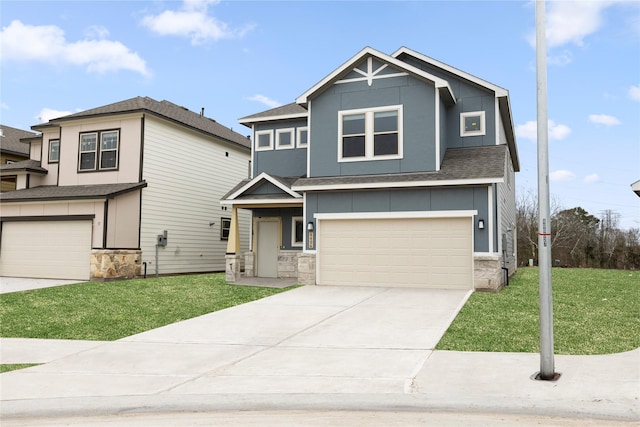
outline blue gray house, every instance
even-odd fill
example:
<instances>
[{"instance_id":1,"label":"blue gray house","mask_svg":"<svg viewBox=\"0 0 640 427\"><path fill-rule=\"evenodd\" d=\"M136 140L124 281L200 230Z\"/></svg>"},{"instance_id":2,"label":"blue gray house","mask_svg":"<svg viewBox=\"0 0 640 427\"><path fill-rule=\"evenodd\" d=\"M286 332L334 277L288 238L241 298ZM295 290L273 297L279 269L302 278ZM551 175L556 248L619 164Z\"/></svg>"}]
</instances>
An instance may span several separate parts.
<instances>
[{"instance_id":1,"label":"blue gray house","mask_svg":"<svg viewBox=\"0 0 640 427\"><path fill-rule=\"evenodd\" d=\"M515 188L514 175L519 166L509 95L507 90L404 47L389 55L366 47L297 98L296 102L242 118L238 121L252 129L252 178L240 182L224 196L222 202L232 213L227 251L227 276L230 281L239 280L243 264L245 276L272 277L296 277L302 284L423 287L465 289L499 289L516 269ZM250 251L240 253L237 221L239 208L252 211Z\"/></svg>"}]
</instances>

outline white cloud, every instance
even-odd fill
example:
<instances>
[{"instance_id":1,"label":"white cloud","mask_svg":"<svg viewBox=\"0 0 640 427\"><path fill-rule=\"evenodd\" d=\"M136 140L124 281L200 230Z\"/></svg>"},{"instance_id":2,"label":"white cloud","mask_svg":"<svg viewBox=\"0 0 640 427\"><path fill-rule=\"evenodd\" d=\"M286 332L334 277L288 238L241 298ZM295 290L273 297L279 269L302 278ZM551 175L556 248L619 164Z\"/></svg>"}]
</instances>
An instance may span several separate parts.
<instances>
[{"instance_id":1,"label":"white cloud","mask_svg":"<svg viewBox=\"0 0 640 427\"><path fill-rule=\"evenodd\" d=\"M181 10L167 10L157 15L150 15L146 16L142 19L141 24L150 30L160 35L171 35L189 38L194 46L211 40L215 41L223 39L228 39L241 37L253 28L251 25L241 29L232 29L225 23L207 14L207 9L210 4L216 4L218 1L202 0L184 0Z\"/></svg>"},{"instance_id":2,"label":"white cloud","mask_svg":"<svg viewBox=\"0 0 640 427\"><path fill-rule=\"evenodd\" d=\"M630 99L637 101L640 101L640 85L636 86L633 86L633 85L629 88L628 93L628 95Z\"/></svg>"},{"instance_id":3,"label":"white cloud","mask_svg":"<svg viewBox=\"0 0 640 427\"><path fill-rule=\"evenodd\" d=\"M6 102L2 101L4 102L0 102L0 108L3 109L10 109L9 105Z\"/></svg>"},{"instance_id":4,"label":"white cloud","mask_svg":"<svg viewBox=\"0 0 640 427\"><path fill-rule=\"evenodd\" d=\"M248 98L247 99L251 101L255 101L263 104L271 108L275 108L281 106L282 104L277 101L260 94L256 94Z\"/></svg>"},{"instance_id":5,"label":"white cloud","mask_svg":"<svg viewBox=\"0 0 640 427\"><path fill-rule=\"evenodd\" d=\"M608 126L613 126L621 124L621 123L616 117L608 115L602 114L592 114L588 116L590 121L594 123L603 125Z\"/></svg>"},{"instance_id":6,"label":"white cloud","mask_svg":"<svg viewBox=\"0 0 640 427\"><path fill-rule=\"evenodd\" d=\"M549 177L551 181L569 181L575 179L575 175L571 172L567 170L558 170L551 173L550 173Z\"/></svg>"},{"instance_id":7,"label":"white cloud","mask_svg":"<svg viewBox=\"0 0 640 427\"><path fill-rule=\"evenodd\" d=\"M41 109L40 113L35 118L42 123L46 123L50 120L72 114L72 112L68 111L63 111L51 109L46 107Z\"/></svg>"},{"instance_id":8,"label":"white cloud","mask_svg":"<svg viewBox=\"0 0 640 427\"><path fill-rule=\"evenodd\" d=\"M18 20L14 20L8 26L3 28L0 37L2 60L29 61L37 61L55 64L64 63L86 67L86 71L102 73L109 71L128 70L136 72L146 76L150 75L145 62L138 54L132 51L120 42L91 38L74 42L66 42L63 30L56 26L33 26L24 24ZM94 36L103 37L109 34L103 27L93 27L88 30Z\"/></svg>"},{"instance_id":9,"label":"white cloud","mask_svg":"<svg viewBox=\"0 0 640 427\"><path fill-rule=\"evenodd\" d=\"M589 175L584 178L584 182L587 183L594 183L599 181L599 175L594 173Z\"/></svg>"},{"instance_id":10,"label":"white cloud","mask_svg":"<svg viewBox=\"0 0 640 427\"><path fill-rule=\"evenodd\" d=\"M598 30L602 24L602 12L613 3L605 1L555 1L548 3L546 26L547 46L551 48L571 43L582 47L584 38Z\"/></svg>"},{"instance_id":11,"label":"white cloud","mask_svg":"<svg viewBox=\"0 0 640 427\"><path fill-rule=\"evenodd\" d=\"M518 138L528 139L533 141L537 141L537 121L527 121L525 124L517 125L515 130ZM548 136L549 140L561 140L568 136L571 132L571 130L567 125L557 124L552 120L548 120Z\"/></svg>"}]
</instances>

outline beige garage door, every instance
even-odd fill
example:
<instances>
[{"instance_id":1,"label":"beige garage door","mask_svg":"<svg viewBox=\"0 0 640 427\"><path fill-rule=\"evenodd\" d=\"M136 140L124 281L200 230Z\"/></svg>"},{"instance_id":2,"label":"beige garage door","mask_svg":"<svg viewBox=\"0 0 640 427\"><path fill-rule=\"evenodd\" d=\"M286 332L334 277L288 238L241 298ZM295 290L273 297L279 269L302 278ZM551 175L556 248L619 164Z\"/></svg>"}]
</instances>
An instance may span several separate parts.
<instances>
[{"instance_id":1,"label":"beige garage door","mask_svg":"<svg viewBox=\"0 0 640 427\"><path fill-rule=\"evenodd\" d=\"M375 286L463 289L472 289L473 283L472 242L472 218L409 218L405 219L376 219L320 220L318 224L318 283L325 285Z\"/></svg>"},{"instance_id":2,"label":"beige garage door","mask_svg":"<svg viewBox=\"0 0 640 427\"><path fill-rule=\"evenodd\" d=\"M90 273L91 230L91 221L87 220L80 221L45 221L3 222L0 251L0 276L88 280Z\"/></svg>"}]
</instances>

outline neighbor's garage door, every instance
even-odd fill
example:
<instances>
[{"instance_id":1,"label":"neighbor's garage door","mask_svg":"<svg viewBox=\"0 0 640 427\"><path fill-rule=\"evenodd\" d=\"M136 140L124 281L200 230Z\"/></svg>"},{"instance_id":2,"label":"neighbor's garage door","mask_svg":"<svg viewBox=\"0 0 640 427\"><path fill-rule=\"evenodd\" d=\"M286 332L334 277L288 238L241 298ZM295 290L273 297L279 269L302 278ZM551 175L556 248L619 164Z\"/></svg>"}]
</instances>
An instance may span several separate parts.
<instances>
[{"instance_id":1,"label":"neighbor's garage door","mask_svg":"<svg viewBox=\"0 0 640 427\"><path fill-rule=\"evenodd\" d=\"M89 280L90 271L91 233L91 221L87 220L80 221L43 221L3 222L0 251L0 276Z\"/></svg>"},{"instance_id":2,"label":"neighbor's garage door","mask_svg":"<svg viewBox=\"0 0 640 427\"><path fill-rule=\"evenodd\" d=\"M404 218L400 219L337 219L318 220L318 283L324 285L381 286L462 289L473 289L472 235L472 218Z\"/></svg>"}]
</instances>

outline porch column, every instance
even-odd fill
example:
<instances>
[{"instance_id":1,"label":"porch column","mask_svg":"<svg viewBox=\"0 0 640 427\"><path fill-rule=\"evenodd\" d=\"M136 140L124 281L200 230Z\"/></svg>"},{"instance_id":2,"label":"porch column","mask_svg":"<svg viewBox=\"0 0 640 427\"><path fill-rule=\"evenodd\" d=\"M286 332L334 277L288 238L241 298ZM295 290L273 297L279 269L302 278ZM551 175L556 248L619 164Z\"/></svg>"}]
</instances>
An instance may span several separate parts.
<instances>
[{"instance_id":1,"label":"porch column","mask_svg":"<svg viewBox=\"0 0 640 427\"><path fill-rule=\"evenodd\" d=\"M228 254L240 254L240 240L238 222L238 216L237 207L233 205L232 209L232 213L230 227L226 252Z\"/></svg>"}]
</instances>

